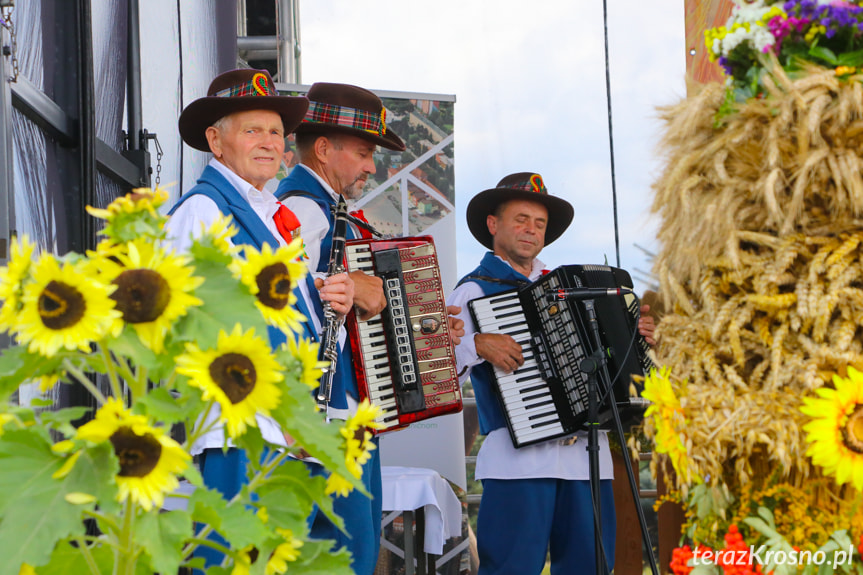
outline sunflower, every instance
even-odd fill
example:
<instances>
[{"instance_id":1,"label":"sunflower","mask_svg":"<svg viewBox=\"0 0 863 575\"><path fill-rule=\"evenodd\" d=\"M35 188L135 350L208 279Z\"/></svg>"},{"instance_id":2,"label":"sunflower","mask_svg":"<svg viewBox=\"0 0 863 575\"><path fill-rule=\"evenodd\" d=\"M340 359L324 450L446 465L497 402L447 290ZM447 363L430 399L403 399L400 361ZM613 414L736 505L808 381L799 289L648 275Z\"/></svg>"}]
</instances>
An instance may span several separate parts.
<instances>
[{"instance_id":1,"label":"sunflower","mask_svg":"<svg viewBox=\"0 0 863 575\"><path fill-rule=\"evenodd\" d=\"M803 397L804 405L800 408L801 412L813 419L802 427L807 433L807 439L810 443L806 454L811 456L814 464L822 467L826 475L835 475L837 484L841 485L850 482L859 491L863 491L863 374L852 367L848 367L848 378L833 376L834 390L824 387L814 390L821 398Z\"/></svg>"},{"instance_id":2,"label":"sunflower","mask_svg":"<svg viewBox=\"0 0 863 575\"><path fill-rule=\"evenodd\" d=\"M230 575L249 575L251 565L257 561L258 551L253 545L250 545L245 548L238 551L234 557L234 565Z\"/></svg>"},{"instance_id":3,"label":"sunflower","mask_svg":"<svg viewBox=\"0 0 863 575\"><path fill-rule=\"evenodd\" d=\"M87 275L80 266L67 263L62 264L51 255L44 255L34 264L32 275L34 281L26 285L22 298L22 306L16 327L20 344L29 344L29 351L52 357L59 349L90 351L90 344L101 339L109 333L118 334L119 330L115 320L122 315L116 309L109 295L116 289Z\"/></svg>"},{"instance_id":4,"label":"sunflower","mask_svg":"<svg viewBox=\"0 0 863 575\"><path fill-rule=\"evenodd\" d=\"M371 442L372 434L369 430L382 427L375 420L379 415L379 408L371 404L367 398L358 405L357 410L345 423L340 432L345 439L345 459L347 468L355 478L360 478L362 474L362 465L366 463L371 456L370 452L377 447Z\"/></svg>"},{"instance_id":5,"label":"sunflower","mask_svg":"<svg viewBox=\"0 0 863 575\"><path fill-rule=\"evenodd\" d=\"M108 205L106 209L100 209L89 206L85 208L88 213L94 217L111 221L114 217L121 214L131 214L145 212L155 217L158 215L157 208L166 202L169 196L166 190L159 188L152 190L148 188L136 188L131 193L117 198Z\"/></svg>"},{"instance_id":6,"label":"sunflower","mask_svg":"<svg viewBox=\"0 0 863 575\"><path fill-rule=\"evenodd\" d=\"M11 241L10 258L8 265L0 268L0 333L13 327L20 307L23 285L31 265L35 244L29 242L27 235L23 235L20 239L13 237Z\"/></svg>"},{"instance_id":7,"label":"sunflower","mask_svg":"<svg viewBox=\"0 0 863 575\"><path fill-rule=\"evenodd\" d=\"M287 246L282 246L273 251L268 244L264 244L262 251L258 252L253 248L245 246L245 260L238 258L231 263L230 268L236 277L249 288L250 292L257 297L255 304L259 309L267 323L285 331L303 332L302 323L306 318L294 308L296 297L293 291L298 281L305 277L307 269L304 263L299 259L301 251L301 241L297 239Z\"/></svg>"},{"instance_id":8,"label":"sunflower","mask_svg":"<svg viewBox=\"0 0 863 575\"><path fill-rule=\"evenodd\" d=\"M303 338L301 338L296 343L293 338L288 338L285 345L292 355L299 363L301 367L300 381L309 387L314 389L318 386L323 367L328 366L328 362L319 360L319 344Z\"/></svg>"},{"instance_id":9,"label":"sunflower","mask_svg":"<svg viewBox=\"0 0 863 575\"><path fill-rule=\"evenodd\" d=\"M644 415L645 419L651 418L656 430L654 438L656 452L667 454L674 468L684 481L689 482L692 478L699 480L699 476L689 468L689 462L685 445L682 438L686 421L684 412L679 399L675 394L670 378L670 369L666 367L658 371L654 369L649 373L645 379L642 397L651 402Z\"/></svg>"},{"instance_id":10,"label":"sunflower","mask_svg":"<svg viewBox=\"0 0 863 575\"><path fill-rule=\"evenodd\" d=\"M303 546L304 541L294 538L291 530L278 528L276 530L286 541L278 545L271 555L267 563L265 571L265 575L281 575L289 569L287 563L296 561L300 555L299 549Z\"/></svg>"},{"instance_id":11,"label":"sunflower","mask_svg":"<svg viewBox=\"0 0 863 575\"><path fill-rule=\"evenodd\" d=\"M150 426L145 416L132 414L117 398L109 398L97 413L95 419L80 427L75 438L99 443L110 440L120 464L120 470L116 478L119 488L118 499L122 502L130 498L146 511L162 506L165 494L174 491L179 485L177 475L187 469L191 458L178 443L168 436L164 429Z\"/></svg>"},{"instance_id":12,"label":"sunflower","mask_svg":"<svg viewBox=\"0 0 863 575\"><path fill-rule=\"evenodd\" d=\"M237 234L238 229L233 223L233 217L220 215L208 226L203 222L201 222L201 235L195 238L195 242L207 246L211 246L223 254L232 257L237 257L242 248L233 244L231 239Z\"/></svg>"},{"instance_id":13,"label":"sunflower","mask_svg":"<svg viewBox=\"0 0 863 575\"><path fill-rule=\"evenodd\" d=\"M0 436L3 436L4 428L6 424L17 420L14 415L7 413L0 413Z\"/></svg>"},{"instance_id":14,"label":"sunflower","mask_svg":"<svg viewBox=\"0 0 863 575\"><path fill-rule=\"evenodd\" d=\"M137 188L131 193L116 199L104 209L86 206L87 212L94 217L106 220L107 223L101 233L117 243L123 243L143 236L163 238L164 234L163 227L168 218L159 213L157 209L169 198L168 192L162 189Z\"/></svg>"},{"instance_id":15,"label":"sunflower","mask_svg":"<svg viewBox=\"0 0 863 575\"><path fill-rule=\"evenodd\" d=\"M336 472L332 472L326 480L325 494L330 495L334 494L340 497L347 497L353 489L353 485L342 476Z\"/></svg>"},{"instance_id":16,"label":"sunflower","mask_svg":"<svg viewBox=\"0 0 863 575\"><path fill-rule=\"evenodd\" d=\"M259 413L266 416L280 403L281 390L275 385L283 379L282 368L271 353L267 342L254 334L253 328L244 333L238 323L229 336L223 331L219 331L216 349L202 350L192 343L187 343L185 353L176 358L177 372L190 378L189 384L202 390L204 401L214 399L221 407L220 419L226 424L229 437L233 438L244 434L247 425L257 426L255 415Z\"/></svg>"},{"instance_id":17,"label":"sunflower","mask_svg":"<svg viewBox=\"0 0 863 575\"><path fill-rule=\"evenodd\" d=\"M122 250L110 251L112 255L100 260L104 280L118 286L111 296L122 315L122 319L134 328L142 342L156 353L164 351L164 337L175 320L186 314L189 307L204 303L191 293L204 282L203 278L192 276L194 269L188 266L189 258L167 252L144 238L125 244Z\"/></svg>"}]
</instances>

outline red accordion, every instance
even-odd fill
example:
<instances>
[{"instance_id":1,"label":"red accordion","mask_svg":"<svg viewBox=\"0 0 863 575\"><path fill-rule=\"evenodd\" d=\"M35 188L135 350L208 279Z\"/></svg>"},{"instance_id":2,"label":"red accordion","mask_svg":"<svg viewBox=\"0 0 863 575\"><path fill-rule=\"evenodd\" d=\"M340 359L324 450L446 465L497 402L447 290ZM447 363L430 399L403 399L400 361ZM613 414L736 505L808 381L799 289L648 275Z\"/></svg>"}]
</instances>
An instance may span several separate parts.
<instances>
[{"instance_id":1,"label":"red accordion","mask_svg":"<svg viewBox=\"0 0 863 575\"><path fill-rule=\"evenodd\" d=\"M404 428L417 421L463 410L453 345L448 328L446 308L434 244L430 235L383 240L353 240L346 242L345 260L347 272L359 271L382 278L387 305L382 313L365 322L358 321L353 311L346 320L357 374L360 400L367 398L383 411L377 421L382 427L377 434Z\"/></svg>"}]
</instances>

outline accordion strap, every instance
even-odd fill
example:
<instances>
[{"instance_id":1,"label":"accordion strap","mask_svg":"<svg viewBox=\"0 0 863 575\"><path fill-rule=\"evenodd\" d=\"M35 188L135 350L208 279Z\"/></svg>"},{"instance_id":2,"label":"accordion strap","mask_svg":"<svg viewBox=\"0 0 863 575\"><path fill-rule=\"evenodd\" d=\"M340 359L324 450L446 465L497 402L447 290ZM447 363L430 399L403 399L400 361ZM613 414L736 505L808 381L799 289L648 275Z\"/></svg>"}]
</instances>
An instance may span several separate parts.
<instances>
[{"instance_id":1,"label":"accordion strap","mask_svg":"<svg viewBox=\"0 0 863 575\"><path fill-rule=\"evenodd\" d=\"M467 281L472 279L492 283L508 285L520 288L530 285L530 282L522 280L511 280L476 274L471 274L464 277L462 281Z\"/></svg>"}]
</instances>

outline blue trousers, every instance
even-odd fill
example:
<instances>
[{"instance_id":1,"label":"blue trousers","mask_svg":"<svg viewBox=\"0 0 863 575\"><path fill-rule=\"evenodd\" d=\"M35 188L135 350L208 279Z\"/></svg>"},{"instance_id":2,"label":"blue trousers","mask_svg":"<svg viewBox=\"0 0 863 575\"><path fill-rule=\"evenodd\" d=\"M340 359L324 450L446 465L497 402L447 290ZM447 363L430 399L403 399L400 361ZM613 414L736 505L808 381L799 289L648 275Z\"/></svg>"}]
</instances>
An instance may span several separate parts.
<instances>
[{"instance_id":1,"label":"blue trousers","mask_svg":"<svg viewBox=\"0 0 863 575\"><path fill-rule=\"evenodd\" d=\"M480 566L478 575L539 575L545 564L546 554L550 549L551 575L595 575L594 521L589 482L546 478L509 480L484 479L477 526L477 540ZM602 538L609 570L613 569L616 523L611 480L602 480L600 484L602 525Z\"/></svg>"},{"instance_id":2,"label":"blue trousers","mask_svg":"<svg viewBox=\"0 0 863 575\"><path fill-rule=\"evenodd\" d=\"M202 476L205 486L218 490L226 500L232 499L248 481L246 474L248 459L245 451L237 448L229 448L225 454L221 448L216 449L205 449L199 456L199 463ZM204 558L208 567L221 564L224 558L222 553L211 548L201 545L196 550L193 555ZM216 532L212 532L207 538L226 546L229 546L226 540ZM196 570L195 574L202 574L202 571Z\"/></svg>"},{"instance_id":3,"label":"blue trousers","mask_svg":"<svg viewBox=\"0 0 863 575\"><path fill-rule=\"evenodd\" d=\"M373 575L377 562L380 545L382 514L382 490L381 469L379 449L371 451L371 458L364 464L362 480L366 490L372 495L371 499L355 490L346 497L335 497L333 501L334 512L343 519L347 535L338 529L325 515L316 509L311 520L311 537L315 539L331 539L335 541L332 551L345 547L352 553L351 565L356 575ZM307 464L313 475L325 474L325 470L319 464ZM378 445L378 440L374 438L374 443Z\"/></svg>"}]
</instances>

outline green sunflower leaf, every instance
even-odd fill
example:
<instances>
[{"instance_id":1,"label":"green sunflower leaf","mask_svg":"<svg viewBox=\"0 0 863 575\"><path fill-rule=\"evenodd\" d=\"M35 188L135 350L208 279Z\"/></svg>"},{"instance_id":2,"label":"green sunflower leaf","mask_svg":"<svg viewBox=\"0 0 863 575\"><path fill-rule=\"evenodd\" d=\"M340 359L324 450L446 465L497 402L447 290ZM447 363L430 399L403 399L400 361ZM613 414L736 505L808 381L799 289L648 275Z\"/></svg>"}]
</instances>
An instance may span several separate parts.
<instances>
[{"instance_id":1,"label":"green sunflower leaf","mask_svg":"<svg viewBox=\"0 0 863 575\"><path fill-rule=\"evenodd\" d=\"M267 338L267 329L261 314L254 304L254 298L242 284L232 277L231 273L224 265L207 261L195 260L195 275L204 278L205 282L195 290L195 295L204 302L202 306L189 308L187 315L178 321L173 328L175 339L194 342L202 349L215 347L220 329L229 334L238 322L244 331L254 327L256 336Z\"/></svg>"},{"instance_id":2,"label":"green sunflower leaf","mask_svg":"<svg viewBox=\"0 0 863 575\"><path fill-rule=\"evenodd\" d=\"M317 410L311 391L304 385L286 385L282 383L279 388L283 391L282 400L277 408L271 412L271 416L278 422L282 429L310 454L321 462L328 470L337 472L363 493L367 493L360 480L354 478L345 465L345 454L342 449L343 438L340 432L340 422L336 421L325 424L323 414Z\"/></svg>"},{"instance_id":3,"label":"green sunflower leaf","mask_svg":"<svg viewBox=\"0 0 863 575\"><path fill-rule=\"evenodd\" d=\"M4 350L0 356L0 402L6 401L13 392L26 380L53 373L58 369L63 360L61 353L50 358L28 352L26 346L15 346Z\"/></svg>"},{"instance_id":4,"label":"green sunflower leaf","mask_svg":"<svg viewBox=\"0 0 863 575\"><path fill-rule=\"evenodd\" d=\"M48 562L57 540L84 533L83 510L94 510L95 503L73 504L65 499L72 494L87 494L95 497L103 511L110 512L117 509L115 476L119 468L112 446L107 442L91 448L84 449L69 474L59 480L52 477L67 460L52 452L50 440L46 435L29 429L6 431L0 439L0 562L0 573L16 573L21 564L41 565Z\"/></svg>"},{"instance_id":5,"label":"green sunflower leaf","mask_svg":"<svg viewBox=\"0 0 863 575\"><path fill-rule=\"evenodd\" d=\"M255 504L265 508L269 518L268 525L291 530L298 538L307 532L306 518L312 513L313 506L316 502L322 511L342 530L343 520L332 511L333 500L324 494L326 483L324 476L319 475L311 477L305 464L293 459L286 461L275 470L256 491L258 498Z\"/></svg>"},{"instance_id":6,"label":"green sunflower leaf","mask_svg":"<svg viewBox=\"0 0 863 575\"><path fill-rule=\"evenodd\" d=\"M135 366L146 368L151 379L155 381L167 377L173 369L174 364L173 357L168 354L156 354L142 343L134 329L127 324L117 338L108 341L107 345L114 354L121 356Z\"/></svg>"},{"instance_id":7,"label":"green sunflower leaf","mask_svg":"<svg viewBox=\"0 0 863 575\"><path fill-rule=\"evenodd\" d=\"M62 575L91 573L90 567L84 555L79 548L63 541L54 550L48 563L35 569L37 575ZM90 553L95 564L104 575L113 572L114 556L111 547L106 546L90 547ZM147 567L139 562L136 566L136 575L148 575Z\"/></svg>"},{"instance_id":8,"label":"green sunflower leaf","mask_svg":"<svg viewBox=\"0 0 863 575\"><path fill-rule=\"evenodd\" d=\"M67 437L74 435L75 429L71 422L83 418L92 408L79 406L81 407L72 407L56 410L58 411L42 411L39 415L40 422L51 429L55 429Z\"/></svg>"},{"instance_id":9,"label":"green sunflower leaf","mask_svg":"<svg viewBox=\"0 0 863 575\"><path fill-rule=\"evenodd\" d=\"M219 492L213 489L197 488L190 497L188 507L193 520L213 527L231 543L231 547L235 549L241 549L251 544L259 546L269 537L269 532L265 525L244 502L239 500L229 505Z\"/></svg>"},{"instance_id":10,"label":"green sunflower leaf","mask_svg":"<svg viewBox=\"0 0 863 575\"><path fill-rule=\"evenodd\" d=\"M167 425L185 421L190 416L190 404L201 404L201 402L193 402L194 397L190 394L175 394L163 387L158 387L151 390L144 396L137 399L134 405L144 407L147 415L160 422ZM201 405L193 405L199 409Z\"/></svg>"},{"instance_id":11,"label":"green sunflower leaf","mask_svg":"<svg viewBox=\"0 0 863 575\"><path fill-rule=\"evenodd\" d=\"M297 560L288 564L288 572L292 575L351 575L353 572L350 566L351 556L344 547L336 552L331 551L331 543L325 540L317 541L312 540L305 543L300 549L300 555Z\"/></svg>"},{"instance_id":12,"label":"green sunflower leaf","mask_svg":"<svg viewBox=\"0 0 863 575\"><path fill-rule=\"evenodd\" d=\"M192 521L190 515L184 511L177 510L161 513L148 513L143 515L136 524L135 543L141 545L150 558L150 563L154 570L160 573L177 573L183 559L182 552L184 540L192 535Z\"/></svg>"}]
</instances>

